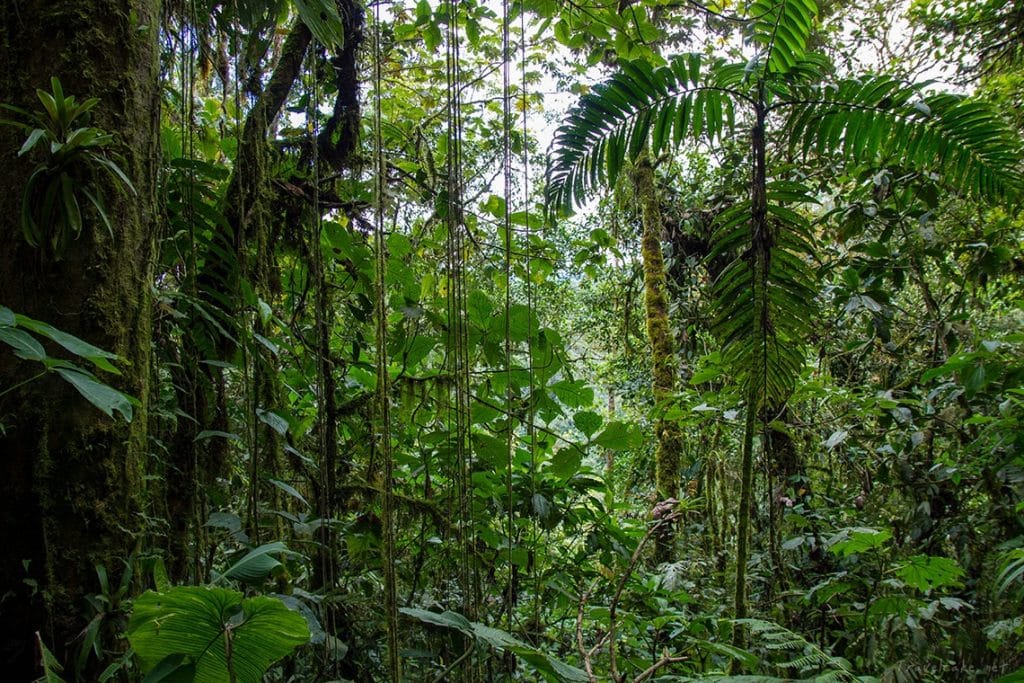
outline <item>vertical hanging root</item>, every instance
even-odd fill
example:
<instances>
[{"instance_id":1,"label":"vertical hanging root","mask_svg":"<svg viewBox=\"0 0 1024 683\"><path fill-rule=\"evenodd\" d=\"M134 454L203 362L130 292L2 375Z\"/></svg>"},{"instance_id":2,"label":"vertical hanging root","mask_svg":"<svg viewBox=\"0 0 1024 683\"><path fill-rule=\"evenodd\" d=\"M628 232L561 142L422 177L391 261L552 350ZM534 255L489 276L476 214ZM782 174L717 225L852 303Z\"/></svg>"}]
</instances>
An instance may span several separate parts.
<instances>
[{"instance_id":1,"label":"vertical hanging root","mask_svg":"<svg viewBox=\"0 0 1024 683\"><path fill-rule=\"evenodd\" d=\"M375 222L374 236L376 255L376 345L377 375L378 441L383 463L384 477L382 484L382 519L383 553L382 564L384 575L387 642L387 664L389 680L395 683L401 682L401 664L398 643L398 620L395 566L395 530L393 488L393 475L394 465L392 455L388 364L386 351L387 335L387 308L385 275L387 262L385 250L384 217L385 165L381 126L382 55L380 29L380 4L374 9L374 84Z\"/></svg>"}]
</instances>

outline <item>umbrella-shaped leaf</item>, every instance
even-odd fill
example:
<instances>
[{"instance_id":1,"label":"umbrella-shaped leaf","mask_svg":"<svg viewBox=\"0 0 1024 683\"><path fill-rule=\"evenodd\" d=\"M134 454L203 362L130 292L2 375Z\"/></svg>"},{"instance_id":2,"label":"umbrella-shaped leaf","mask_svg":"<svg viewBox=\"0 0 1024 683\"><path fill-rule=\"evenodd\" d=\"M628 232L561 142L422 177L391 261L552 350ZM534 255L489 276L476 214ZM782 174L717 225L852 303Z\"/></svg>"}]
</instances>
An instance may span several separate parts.
<instances>
[{"instance_id":1,"label":"umbrella-shaped leaf","mask_svg":"<svg viewBox=\"0 0 1024 683\"><path fill-rule=\"evenodd\" d=\"M148 591L136 599L127 635L145 671L150 672L172 655L181 655L195 666L195 683L221 683L230 680L229 665L238 683L258 683L271 664L287 655L296 647L309 641L309 633L305 619L285 606L279 599L262 596L247 599L239 592L221 588L184 586L173 588L163 593ZM227 655L230 643L230 663Z\"/></svg>"}]
</instances>

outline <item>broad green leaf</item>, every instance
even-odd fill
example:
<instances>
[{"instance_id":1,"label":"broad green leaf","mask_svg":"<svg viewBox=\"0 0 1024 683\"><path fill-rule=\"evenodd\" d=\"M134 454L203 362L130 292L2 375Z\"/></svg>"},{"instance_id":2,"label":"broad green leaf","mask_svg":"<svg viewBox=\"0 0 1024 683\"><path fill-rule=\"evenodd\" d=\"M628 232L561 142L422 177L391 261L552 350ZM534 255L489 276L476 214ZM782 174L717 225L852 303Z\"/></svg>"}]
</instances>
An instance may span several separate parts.
<instances>
[{"instance_id":1,"label":"broad green leaf","mask_svg":"<svg viewBox=\"0 0 1024 683\"><path fill-rule=\"evenodd\" d=\"M639 447L643 440L642 436L635 426L614 420L592 441L594 443L610 450L622 450Z\"/></svg>"},{"instance_id":2,"label":"broad green leaf","mask_svg":"<svg viewBox=\"0 0 1024 683\"><path fill-rule=\"evenodd\" d=\"M242 530L242 522L239 516L233 513L221 512L211 512L205 525L213 527L226 529L230 532L237 532Z\"/></svg>"},{"instance_id":3,"label":"broad green leaf","mask_svg":"<svg viewBox=\"0 0 1024 683\"><path fill-rule=\"evenodd\" d=\"M273 555L278 554L293 554L283 542L277 541L260 546L250 551L220 576L217 583L227 579L234 579L249 583L258 583L264 581L271 571L281 566L281 562Z\"/></svg>"},{"instance_id":4,"label":"broad green leaf","mask_svg":"<svg viewBox=\"0 0 1024 683\"><path fill-rule=\"evenodd\" d=\"M879 530L863 527L857 527L841 530L828 540L829 551L837 555L847 556L879 548L893 536L888 529Z\"/></svg>"},{"instance_id":5,"label":"broad green leaf","mask_svg":"<svg viewBox=\"0 0 1024 683\"><path fill-rule=\"evenodd\" d=\"M345 41L344 23L338 13L337 7L333 0L293 0L301 18L319 42L332 49L339 50L344 47Z\"/></svg>"},{"instance_id":6,"label":"broad green leaf","mask_svg":"<svg viewBox=\"0 0 1024 683\"><path fill-rule=\"evenodd\" d=\"M131 401L128 396L119 391L88 376L80 371L65 367L58 367L54 370L75 388L83 397L111 418L116 410L127 422L131 422L133 417L133 410ZM1 333L4 328L0 328Z\"/></svg>"},{"instance_id":7,"label":"broad green leaf","mask_svg":"<svg viewBox=\"0 0 1024 683\"><path fill-rule=\"evenodd\" d=\"M584 683L589 680L586 673L532 647L503 630L470 621L460 614L448 611L440 613L414 608L399 608L401 613L432 625L455 629L473 637L477 640L497 649L513 652L540 672L554 676L554 680Z\"/></svg>"},{"instance_id":8,"label":"broad green leaf","mask_svg":"<svg viewBox=\"0 0 1024 683\"><path fill-rule=\"evenodd\" d=\"M917 555L910 558L896 570L896 575L908 585L923 592L938 588L960 586L964 571L955 561L949 558L923 555Z\"/></svg>"},{"instance_id":9,"label":"broad green leaf","mask_svg":"<svg viewBox=\"0 0 1024 683\"><path fill-rule=\"evenodd\" d=\"M994 682L996 683L1024 683L1024 666L1015 671L1001 677Z\"/></svg>"},{"instance_id":10,"label":"broad green leaf","mask_svg":"<svg viewBox=\"0 0 1024 683\"><path fill-rule=\"evenodd\" d=\"M555 476L561 479L567 479L577 472L582 460L582 453L576 447L568 447L556 452L552 458L548 471Z\"/></svg>"},{"instance_id":11,"label":"broad green leaf","mask_svg":"<svg viewBox=\"0 0 1024 683\"><path fill-rule=\"evenodd\" d=\"M172 655L183 655L193 662L195 669L195 683L222 683L230 679L225 645L229 639L232 656L231 665L238 683L259 683L269 666L309 640L309 633L305 619L285 606L280 600L263 596L245 599L240 592L219 588L185 586L173 588L163 593L148 591L136 599L126 634L140 661L143 671L150 672Z\"/></svg>"},{"instance_id":12,"label":"broad green leaf","mask_svg":"<svg viewBox=\"0 0 1024 683\"><path fill-rule=\"evenodd\" d=\"M470 621L460 614L448 611L442 613L438 613L416 608L403 608L398 609L401 613L427 623L448 628L453 628L468 634L472 634L472 625Z\"/></svg>"},{"instance_id":13,"label":"broad green leaf","mask_svg":"<svg viewBox=\"0 0 1024 683\"><path fill-rule=\"evenodd\" d=\"M15 315L10 309L0 305L0 327L13 327L16 323L16 319Z\"/></svg>"},{"instance_id":14,"label":"broad green leaf","mask_svg":"<svg viewBox=\"0 0 1024 683\"><path fill-rule=\"evenodd\" d=\"M594 390L583 381L579 380L573 381L563 380L549 385L549 388L561 402L570 408L575 408L587 406L593 403L594 397Z\"/></svg>"},{"instance_id":15,"label":"broad green leaf","mask_svg":"<svg viewBox=\"0 0 1024 683\"><path fill-rule=\"evenodd\" d=\"M175 653L164 658L147 674L141 683L193 683L196 674L195 665L189 657L180 653Z\"/></svg>"},{"instance_id":16,"label":"broad green leaf","mask_svg":"<svg viewBox=\"0 0 1024 683\"><path fill-rule=\"evenodd\" d=\"M242 437L238 434L215 430L203 430L196 435L193 441L197 442L200 441L215 437L222 438L238 442L242 442Z\"/></svg>"},{"instance_id":17,"label":"broad green leaf","mask_svg":"<svg viewBox=\"0 0 1024 683\"><path fill-rule=\"evenodd\" d=\"M109 362L118 359L117 355L90 344L75 336L60 330L46 323L29 318L25 316L16 316L18 325L50 339L71 353L91 361L96 367L120 375L120 371Z\"/></svg>"},{"instance_id":18,"label":"broad green leaf","mask_svg":"<svg viewBox=\"0 0 1024 683\"><path fill-rule=\"evenodd\" d=\"M288 421L276 413L272 411L261 409L256 410L259 420L270 427L275 432L281 436L285 436L288 431L289 427Z\"/></svg>"},{"instance_id":19,"label":"broad green leaf","mask_svg":"<svg viewBox=\"0 0 1024 683\"><path fill-rule=\"evenodd\" d=\"M603 425L603 418L597 413L590 411L578 411L573 416L573 422L577 429L589 439Z\"/></svg>"},{"instance_id":20,"label":"broad green leaf","mask_svg":"<svg viewBox=\"0 0 1024 683\"><path fill-rule=\"evenodd\" d=\"M308 501L291 485L279 480L273 479L268 479L268 481L276 487L283 491L296 500L302 503L306 508L310 508Z\"/></svg>"},{"instance_id":21,"label":"broad green leaf","mask_svg":"<svg viewBox=\"0 0 1024 683\"><path fill-rule=\"evenodd\" d=\"M22 359L29 360L42 361L46 359L47 355L41 344L30 335L22 330L12 327L4 326L0 328L0 342L4 342L14 350L15 355Z\"/></svg>"},{"instance_id":22,"label":"broad green leaf","mask_svg":"<svg viewBox=\"0 0 1024 683\"><path fill-rule=\"evenodd\" d=\"M549 680L562 681L573 683L585 683L590 680L586 672L570 665L546 653L531 649L515 647L510 649L540 672L550 675Z\"/></svg>"}]
</instances>

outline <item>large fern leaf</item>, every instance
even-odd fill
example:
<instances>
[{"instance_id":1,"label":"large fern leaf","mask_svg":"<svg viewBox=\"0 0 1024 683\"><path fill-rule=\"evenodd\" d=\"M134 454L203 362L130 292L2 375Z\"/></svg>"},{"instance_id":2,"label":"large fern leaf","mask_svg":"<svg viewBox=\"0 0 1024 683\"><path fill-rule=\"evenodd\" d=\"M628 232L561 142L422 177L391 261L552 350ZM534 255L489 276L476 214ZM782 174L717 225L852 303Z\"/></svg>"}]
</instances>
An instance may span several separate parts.
<instances>
[{"instance_id":1,"label":"large fern leaf","mask_svg":"<svg viewBox=\"0 0 1024 683\"><path fill-rule=\"evenodd\" d=\"M766 57L763 61L770 73L787 73L803 59L811 31L813 21L818 11L817 4L812 0L756 0L747 10L752 19L753 41L764 50Z\"/></svg>"},{"instance_id":2,"label":"large fern leaf","mask_svg":"<svg viewBox=\"0 0 1024 683\"><path fill-rule=\"evenodd\" d=\"M718 217L711 259L723 253L736 254L734 260L721 272L714 285L715 312L711 327L722 343L723 360L747 391L752 388L761 400L784 401L789 395L804 363L804 341L809 335L817 288L810 262L815 252L814 240L809 221L796 208L816 203L805 186L790 181L775 181L768 185L768 217L772 243L770 251L765 255L764 276L760 276L754 261L758 255L747 247L751 242L750 201L739 202Z\"/></svg>"},{"instance_id":3,"label":"large fern leaf","mask_svg":"<svg viewBox=\"0 0 1024 683\"><path fill-rule=\"evenodd\" d=\"M622 168L648 147L655 153L679 144L684 138L703 138L713 141L732 131L735 122L734 99L743 95L734 89L743 77L743 66L705 58L698 54L685 54L673 58L667 66L656 68L641 60L621 63L619 72L584 95L565 123L555 134L553 155L548 168L547 185L547 206L569 212L581 203L595 186L614 184Z\"/></svg>"},{"instance_id":4,"label":"large fern leaf","mask_svg":"<svg viewBox=\"0 0 1024 683\"><path fill-rule=\"evenodd\" d=\"M876 76L858 80L846 80L834 85L803 89L795 103L791 103L787 128L791 149L806 156L835 154L848 161L881 163L937 173L952 190L981 199L1001 198L1018 193L1021 185L1020 165L1021 147L1019 138L992 104L965 96L947 93L927 94L918 86L908 85L888 76Z\"/></svg>"}]
</instances>

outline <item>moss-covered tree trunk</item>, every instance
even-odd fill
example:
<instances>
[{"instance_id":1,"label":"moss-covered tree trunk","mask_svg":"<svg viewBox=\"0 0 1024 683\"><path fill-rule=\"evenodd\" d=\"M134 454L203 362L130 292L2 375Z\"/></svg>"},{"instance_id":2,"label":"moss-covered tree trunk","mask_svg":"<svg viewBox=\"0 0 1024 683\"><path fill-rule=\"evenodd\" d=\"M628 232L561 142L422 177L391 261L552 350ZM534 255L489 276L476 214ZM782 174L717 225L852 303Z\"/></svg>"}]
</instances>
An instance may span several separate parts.
<instances>
[{"instance_id":1,"label":"moss-covered tree trunk","mask_svg":"<svg viewBox=\"0 0 1024 683\"><path fill-rule=\"evenodd\" d=\"M34 160L16 155L25 134L10 126L0 126L0 303L121 355L123 376L101 378L140 399L131 425L107 418L59 379L46 376L0 398L0 518L0 585L6 594L0 604L0 668L7 680L29 680L39 673L34 667L33 632L39 631L44 641L66 661L90 615L83 596L101 591L94 566L104 564L116 583L141 536L142 474L147 443L147 407L151 328L150 303L151 265L155 231L155 171L158 161L157 31L160 5L156 0L0 0L0 100L28 109L37 110L36 88L49 89L50 76L59 76L67 94L100 98L91 123L114 134L122 166L139 193L135 197L100 174L114 235L111 239L94 214L87 214L84 230L60 262L23 242L18 222L22 192ZM33 368L0 348L0 391L25 378Z\"/></svg>"},{"instance_id":2,"label":"moss-covered tree trunk","mask_svg":"<svg viewBox=\"0 0 1024 683\"><path fill-rule=\"evenodd\" d=\"M676 366L674 350L674 340L669 323L666 275L661 243L663 236L663 221L655 184L654 169L648 157L643 155L636 163L633 174L636 195L641 205L643 228L641 249L644 277L644 301L647 332L652 354L652 386L656 418L654 425L657 439L655 463L656 492L659 502L676 497L680 483L682 437L678 425L664 417L667 402L676 390ZM655 537L655 562L669 561L675 532L668 524L664 526L665 531Z\"/></svg>"}]
</instances>

